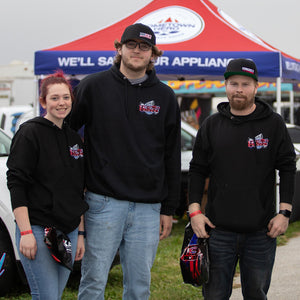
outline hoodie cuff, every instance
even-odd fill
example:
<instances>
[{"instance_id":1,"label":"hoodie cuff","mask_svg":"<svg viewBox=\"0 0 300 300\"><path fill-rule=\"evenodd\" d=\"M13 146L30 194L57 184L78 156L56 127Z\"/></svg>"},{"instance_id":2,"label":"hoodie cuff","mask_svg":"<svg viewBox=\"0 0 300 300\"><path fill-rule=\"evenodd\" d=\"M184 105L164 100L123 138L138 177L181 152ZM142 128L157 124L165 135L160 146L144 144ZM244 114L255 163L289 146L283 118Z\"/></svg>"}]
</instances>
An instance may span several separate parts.
<instances>
[{"instance_id":1,"label":"hoodie cuff","mask_svg":"<svg viewBox=\"0 0 300 300\"><path fill-rule=\"evenodd\" d=\"M163 215L173 216L175 213L175 208L166 206L162 206L161 209L161 210L160 214Z\"/></svg>"},{"instance_id":2,"label":"hoodie cuff","mask_svg":"<svg viewBox=\"0 0 300 300\"><path fill-rule=\"evenodd\" d=\"M10 189L11 201L12 210L13 210L18 207L23 206L28 206L27 197L26 198L26 193L23 187L17 187L19 186Z\"/></svg>"}]
</instances>

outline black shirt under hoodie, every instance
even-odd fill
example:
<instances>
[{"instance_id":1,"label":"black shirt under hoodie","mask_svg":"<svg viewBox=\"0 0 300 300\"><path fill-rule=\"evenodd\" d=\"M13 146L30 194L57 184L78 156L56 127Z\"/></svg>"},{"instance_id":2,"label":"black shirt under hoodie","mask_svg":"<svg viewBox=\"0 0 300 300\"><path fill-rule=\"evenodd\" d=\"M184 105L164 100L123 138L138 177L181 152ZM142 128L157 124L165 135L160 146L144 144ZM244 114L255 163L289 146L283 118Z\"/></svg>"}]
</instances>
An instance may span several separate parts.
<instances>
[{"instance_id":1,"label":"black shirt under hoodie","mask_svg":"<svg viewBox=\"0 0 300 300\"><path fill-rule=\"evenodd\" d=\"M76 130L85 125L84 135L86 150L86 184L89 191L123 200L146 203L155 203L162 202L161 214L172 215L178 205L180 184L180 113L174 92L157 78L154 70L148 73L148 78L142 83L132 84L119 70L119 65L113 65L109 70L91 75L83 79L75 89L76 100L71 114L70 125Z\"/></svg>"},{"instance_id":2,"label":"black shirt under hoodie","mask_svg":"<svg viewBox=\"0 0 300 300\"><path fill-rule=\"evenodd\" d=\"M62 130L50 121L42 117L37 117L22 124L12 140L11 151L7 163L8 168L7 175L7 183L11 196L12 209L22 206L28 207L30 221L32 225L50 226L54 226L66 233L73 231L80 224L80 216L87 210L88 206L83 198L84 182L84 170L83 147L81 139L77 133L64 124Z\"/></svg>"},{"instance_id":3,"label":"black shirt under hoodie","mask_svg":"<svg viewBox=\"0 0 300 300\"><path fill-rule=\"evenodd\" d=\"M294 148L284 122L280 115L274 112L269 105L262 101L256 99L256 110L248 116L233 116L230 112L229 102L225 102L218 105L218 112L205 120L198 132L193 152L193 158L190 164L189 179L189 203L199 202L202 197L205 178L210 177L208 196L208 201L205 212L210 219L217 227L237 232L248 232L265 229L270 219L274 216L276 207L275 190L275 169L279 170L280 180L280 201L291 204L294 190L294 180L296 168Z\"/></svg>"}]
</instances>

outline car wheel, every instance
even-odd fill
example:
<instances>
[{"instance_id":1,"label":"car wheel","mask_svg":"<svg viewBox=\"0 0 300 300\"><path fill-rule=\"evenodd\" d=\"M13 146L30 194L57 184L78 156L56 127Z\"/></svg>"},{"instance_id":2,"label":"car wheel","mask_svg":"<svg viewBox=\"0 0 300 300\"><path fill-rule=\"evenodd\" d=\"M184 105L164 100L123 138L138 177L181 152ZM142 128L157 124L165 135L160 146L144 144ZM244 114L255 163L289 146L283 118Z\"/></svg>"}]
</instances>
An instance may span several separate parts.
<instances>
[{"instance_id":1,"label":"car wheel","mask_svg":"<svg viewBox=\"0 0 300 300\"><path fill-rule=\"evenodd\" d=\"M15 259L11 243L8 233L3 227L0 227L0 296L3 296L7 294L13 287L16 280L17 270L16 266Z\"/></svg>"}]
</instances>

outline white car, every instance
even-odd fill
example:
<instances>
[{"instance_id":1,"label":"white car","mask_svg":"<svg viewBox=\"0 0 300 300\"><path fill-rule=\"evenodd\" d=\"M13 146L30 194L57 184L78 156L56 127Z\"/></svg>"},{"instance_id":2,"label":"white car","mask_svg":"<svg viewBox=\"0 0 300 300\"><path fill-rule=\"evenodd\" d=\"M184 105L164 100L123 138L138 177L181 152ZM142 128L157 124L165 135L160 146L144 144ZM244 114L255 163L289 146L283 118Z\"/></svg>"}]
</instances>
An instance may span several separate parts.
<instances>
[{"instance_id":1,"label":"white car","mask_svg":"<svg viewBox=\"0 0 300 300\"><path fill-rule=\"evenodd\" d=\"M24 278L24 276L18 276L18 268L20 271L20 275L23 270L20 263L18 254L15 243L15 223L11 207L10 196L6 183L6 163L9 152L11 142L11 138L0 128L0 296L4 296L7 292L20 277Z\"/></svg>"},{"instance_id":2,"label":"white car","mask_svg":"<svg viewBox=\"0 0 300 300\"><path fill-rule=\"evenodd\" d=\"M299 202L300 194L300 143L300 126L290 124L286 124L292 141L295 149L297 162L296 164L297 170L296 175L296 179L294 199L293 203L292 214L290 218L290 222L294 222L295 221L300 220L300 200Z\"/></svg>"},{"instance_id":3,"label":"white car","mask_svg":"<svg viewBox=\"0 0 300 300\"><path fill-rule=\"evenodd\" d=\"M290 136L294 146L297 157L297 164L299 164L300 162L300 160L298 159L300 155L300 126L295 125L293 124L289 124L287 123L286 125ZM300 170L300 164L299 167L297 165L297 169Z\"/></svg>"},{"instance_id":4,"label":"white car","mask_svg":"<svg viewBox=\"0 0 300 300\"><path fill-rule=\"evenodd\" d=\"M197 129L196 129L184 121L181 121L181 187L180 204L178 208L175 213L177 217L182 217L187 209L187 188L188 178L189 164L191 160L192 156L192 150L194 145L197 132Z\"/></svg>"},{"instance_id":5,"label":"white car","mask_svg":"<svg viewBox=\"0 0 300 300\"><path fill-rule=\"evenodd\" d=\"M30 105L11 105L13 106L1 107L0 108L0 128L3 129L6 134L11 137L13 136L17 129L16 126L17 123L19 118L25 113L29 111L33 111L33 107Z\"/></svg>"},{"instance_id":6,"label":"white car","mask_svg":"<svg viewBox=\"0 0 300 300\"><path fill-rule=\"evenodd\" d=\"M181 123L181 167L182 173L187 174L187 173L189 169L189 164L192 157L192 151L197 133L197 129L196 129L187 123L183 121Z\"/></svg>"}]
</instances>

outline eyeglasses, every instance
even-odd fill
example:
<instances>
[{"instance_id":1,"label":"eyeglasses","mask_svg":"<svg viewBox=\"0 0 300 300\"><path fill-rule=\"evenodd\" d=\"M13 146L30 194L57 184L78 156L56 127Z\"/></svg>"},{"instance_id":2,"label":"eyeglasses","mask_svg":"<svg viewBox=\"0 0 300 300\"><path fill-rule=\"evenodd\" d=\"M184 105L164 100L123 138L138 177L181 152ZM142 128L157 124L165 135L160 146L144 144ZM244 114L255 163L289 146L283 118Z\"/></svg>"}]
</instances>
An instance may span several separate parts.
<instances>
[{"instance_id":1,"label":"eyeglasses","mask_svg":"<svg viewBox=\"0 0 300 300\"><path fill-rule=\"evenodd\" d=\"M139 42L132 40L130 40L125 43L125 44L128 49L135 49L137 46L138 45L140 50L145 51L149 51L151 49L151 45L147 44L149 43L143 42Z\"/></svg>"}]
</instances>

